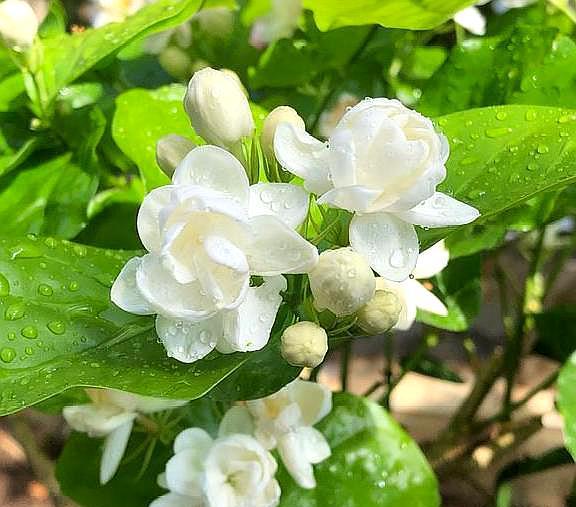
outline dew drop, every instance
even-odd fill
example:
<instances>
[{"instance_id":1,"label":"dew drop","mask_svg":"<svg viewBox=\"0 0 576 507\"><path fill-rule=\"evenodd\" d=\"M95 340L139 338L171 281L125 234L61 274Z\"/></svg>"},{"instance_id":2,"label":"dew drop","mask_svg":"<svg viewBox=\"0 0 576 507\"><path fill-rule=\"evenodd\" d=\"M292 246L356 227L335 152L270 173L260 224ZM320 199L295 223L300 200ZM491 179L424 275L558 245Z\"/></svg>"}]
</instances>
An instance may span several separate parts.
<instances>
[{"instance_id":1,"label":"dew drop","mask_svg":"<svg viewBox=\"0 0 576 507\"><path fill-rule=\"evenodd\" d=\"M16 303L6 308L4 316L5 320L12 321L18 320L24 317L24 305Z\"/></svg>"},{"instance_id":2,"label":"dew drop","mask_svg":"<svg viewBox=\"0 0 576 507\"><path fill-rule=\"evenodd\" d=\"M512 132L512 129L509 127L497 127L499 128L494 128L486 129L485 133L487 137L492 138L497 138L502 137Z\"/></svg>"},{"instance_id":3,"label":"dew drop","mask_svg":"<svg viewBox=\"0 0 576 507\"><path fill-rule=\"evenodd\" d=\"M54 334L58 335L62 335L66 331L66 327L64 323L64 322L56 320L57 321L52 321L47 324L48 329Z\"/></svg>"},{"instance_id":4,"label":"dew drop","mask_svg":"<svg viewBox=\"0 0 576 507\"><path fill-rule=\"evenodd\" d=\"M537 115L537 113L533 110L528 110L525 115L525 119L528 121L532 121L536 119Z\"/></svg>"},{"instance_id":5,"label":"dew drop","mask_svg":"<svg viewBox=\"0 0 576 507\"><path fill-rule=\"evenodd\" d=\"M78 282L74 281L73 281L69 283L68 288L69 291L74 292L78 290L79 289L79 285Z\"/></svg>"},{"instance_id":6,"label":"dew drop","mask_svg":"<svg viewBox=\"0 0 576 507\"><path fill-rule=\"evenodd\" d=\"M549 149L547 145L541 144L537 146L537 152L540 154L545 154L549 152Z\"/></svg>"},{"instance_id":7,"label":"dew drop","mask_svg":"<svg viewBox=\"0 0 576 507\"><path fill-rule=\"evenodd\" d=\"M0 274L0 297L5 297L9 295L10 291L10 285L8 280L4 275Z\"/></svg>"},{"instance_id":8,"label":"dew drop","mask_svg":"<svg viewBox=\"0 0 576 507\"><path fill-rule=\"evenodd\" d=\"M0 349L0 358L3 362L8 363L12 362L15 358L16 356L16 352L13 348L7 347Z\"/></svg>"},{"instance_id":9,"label":"dew drop","mask_svg":"<svg viewBox=\"0 0 576 507\"><path fill-rule=\"evenodd\" d=\"M498 113L497 111L496 118L497 120L502 121L506 119L507 115L508 114L504 111L499 111Z\"/></svg>"},{"instance_id":10,"label":"dew drop","mask_svg":"<svg viewBox=\"0 0 576 507\"><path fill-rule=\"evenodd\" d=\"M35 326L30 325L25 327L21 329L21 333L23 337L30 339L36 339L38 335L38 331Z\"/></svg>"},{"instance_id":11,"label":"dew drop","mask_svg":"<svg viewBox=\"0 0 576 507\"><path fill-rule=\"evenodd\" d=\"M46 284L40 284L38 287L38 294L44 296L50 296L54 293L52 287Z\"/></svg>"},{"instance_id":12,"label":"dew drop","mask_svg":"<svg viewBox=\"0 0 576 507\"><path fill-rule=\"evenodd\" d=\"M404 253L401 249L394 249L390 255L389 260L390 265L395 268L399 268L403 267L406 263L406 257Z\"/></svg>"}]
</instances>

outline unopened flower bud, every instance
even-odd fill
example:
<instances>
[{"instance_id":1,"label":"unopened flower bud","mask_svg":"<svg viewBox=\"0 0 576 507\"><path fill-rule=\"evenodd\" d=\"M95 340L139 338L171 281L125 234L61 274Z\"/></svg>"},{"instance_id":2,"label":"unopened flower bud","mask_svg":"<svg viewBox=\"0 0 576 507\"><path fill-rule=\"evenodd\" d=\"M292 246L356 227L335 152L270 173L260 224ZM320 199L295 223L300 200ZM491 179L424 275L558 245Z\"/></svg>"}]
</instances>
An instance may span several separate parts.
<instances>
[{"instance_id":1,"label":"unopened flower bud","mask_svg":"<svg viewBox=\"0 0 576 507\"><path fill-rule=\"evenodd\" d=\"M32 45L38 31L39 26L39 22L35 13L31 6L25 0L6 0L0 3L0 36L8 47L17 51L23 51L27 49Z\"/></svg>"},{"instance_id":2,"label":"unopened flower bud","mask_svg":"<svg viewBox=\"0 0 576 507\"><path fill-rule=\"evenodd\" d=\"M163 137L157 142L156 149L156 159L158 164L164 173L171 177L176 167L189 152L196 147L194 142L182 136L175 134L170 134Z\"/></svg>"},{"instance_id":3,"label":"unopened flower bud","mask_svg":"<svg viewBox=\"0 0 576 507\"><path fill-rule=\"evenodd\" d=\"M323 361L328 349L327 333L323 328L313 322L303 321L290 326L283 332L281 339L281 353L284 359L292 365L312 368L317 366Z\"/></svg>"},{"instance_id":4,"label":"unopened flower bud","mask_svg":"<svg viewBox=\"0 0 576 507\"><path fill-rule=\"evenodd\" d=\"M377 290L370 301L357 312L357 323L362 330L371 335L383 333L391 329L397 324L400 313L402 309L401 303L398 298L394 293L384 290Z\"/></svg>"},{"instance_id":5,"label":"unopened flower bud","mask_svg":"<svg viewBox=\"0 0 576 507\"><path fill-rule=\"evenodd\" d=\"M208 67L195 73L189 83L184 101L184 107L190 118L192 125L196 132L208 142L226 148L234 147L245 137L251 136L254 128L254 124L248 101L237 81L225 73Z\"/></svg>"},{"instance_id":6,"label":"unopened flower bud","mask_svg":"<svg viewBox=\"0 0 576 507\"><path fill-rule=\"evenodd\" d=\"M283 123L288 123L293 125L299 129L305 130L305 125L304 121L293 108L286 106L279 106L272 110L264 120L262 131L260 139L262 148L266 157L270 161L275 161L274 146L274 137L278 124Z\"/></svg>"},{"instance_id":7,"label":"unopened flower bud","mask_svg":"<svg viewBox=\"0 0 576 507\"><path fill-rule=\"evenodd\" d=\"M337 316L343 316L353 314L366 304L374 296L375 288L375 278L371 269L365 258L348 247L334 250L329 250L322 253L315 268L309 274L310 286L314 299L314 305L320 310L328 309Z\"/></svg>"},{"instance_id":8,"label":"unopened flower bud","mask_svg":"<svg viewBox=\"0 0 576 507\"><path fill-rule=\"evenodd\" d=\"M243 92L246 97L248 97L248 92L244 86L240 78L236 72L230 69L225 68L221 68L220 71L230 77L236 82Z\"/></svg>"}]
</instances>

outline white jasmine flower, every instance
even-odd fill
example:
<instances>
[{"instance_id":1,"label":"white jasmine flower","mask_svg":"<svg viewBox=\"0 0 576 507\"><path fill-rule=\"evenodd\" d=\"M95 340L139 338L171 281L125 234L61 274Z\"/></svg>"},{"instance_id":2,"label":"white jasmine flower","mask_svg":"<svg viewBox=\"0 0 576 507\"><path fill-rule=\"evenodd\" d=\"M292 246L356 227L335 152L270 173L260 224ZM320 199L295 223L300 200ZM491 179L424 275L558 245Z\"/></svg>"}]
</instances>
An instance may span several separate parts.
<instances>
[{"instance_id":1,"label":"white jasmine flower","mask_svg":"<svg viewBox=\"0 0 576 507\"><path fill-rule=\"evenodd\" d=\"M124 21L128 17L134 14L146 5L153 2L155 0L94 0L94 5L93 7L94 13L91 20L93 26L97 28L111 23Z\"/></svg>"},{"instance_id":2,"label":"white jasmine flower","mask_svg":"<svg viewBox=\"0 0 576 507\"><path fill-rule=\"evenodd\" d=\"M238 145L243 138L251 136L254 129L254 124L248 101L241 86L229 73L207 67L195 73L189 83L184 100L184 107L191 120L192 126L196 132L207 142L235 151Z\"/></svg>"},{"instance_id":3,"label":"white jasmine flower","mask_svg":"<svg viewBox=\"0 0 576 507\"><path fill-rule=\"evenodd\" d=\"M326 144L317 140L304 131L289 124L279 124L275 137L275 154L282 166L294 174L305 179L305 189L320 195L318 202L354 212L349 231L351 247L366 258L374 270L383 277L396 281L403 281L414 269L418 253L418 239L413 224L429 227L439 227L469 223L480 215L476 209L436 190L436 186L446 177L445 163L449 154L449 146L445 137L436 132L431 121L418 113L407 108L396 100L378 98L364 100L347 112L340 121Z\"/></svg>"},{"instance_id":4,"label":"white jasmine flower","mask_svg":"<svg viewBox=\"0 0 576 507\"><path fill-rule=\"evenodd\" d=\"M268 14L256 20L252 28L250 36L250 44L256 48L261 49L278 40L284 38L290 38L294 33L298 26L298 21L302 11L302 4L301 0L271 0L271 9Z\"/></svg>"},{"instance_id":5,"label":"white jasmine flower","mask_svg":"<svg viewBox=\"0 0 576 507\"><path fill-rule=\"evenodd\" d=\"M328 349L328 339L326 331L314 322L303 321L292 325L285 329L281 337L281 353L284 359L292 365L313 368L317 366L323 361Z\"/></svg>"},{"instance_id":6,"label":"white jasmine flower","mask_svg":"<svg viewBox=\"0 0 576 507\"><path fill-rule=\"evenodd\" d=\"M190 428L179 434L174 443L174 455L168 462L163 480L171 492L152 503L150 507L273 507L279 504L280 488L274 477L278 466L273 457L260 443L250 436L242 434L231 435L214 440L201 428Z\"/></svg>"},{"instance_id":7,"label":"white jasmine flower","mask_svg":"<svg viewBox=\"0 0 576 507\"><path fill-rule=\"evenodd\" d=\"M369 265L363 256L357 253L350 248L339 248L339 249L323 251L316 266L309 274L310 288L314 298L314 306L320 311L328 309L337 316L344 316L353 314L369 301L373 297L375 289L375 278Z\"/></svg>"},{"instance_id":8,"label":"white jasmine flower","mask_svg":"<svg viewBox=\"0 0 576 507\"><path fill-rule=\"evenodd\" d=\"M156 330L169 355L183 362L193 362L203 357L216 347L221 352L260 350L267 343L286 285L283 273L306 273L316 265L318 255L316 248L294 231L307 215L308 198L304 190L294 185L262 183L250 187L244 168L231 154L216 146L200 146L191 151L175 170L172 184L153 190L143 201L137 219L138 233L149 254L131 259L125 266L112 287L111 298L120 308L135 314L157 314ZM264 276L264 283L259 286L250 286L250 275Z\"/></svg>"},{"instance_id":9,"label":"white jasmine flower","mask_svg":"<svg viewBox=\"0 0 576 507\"><path fill-rule=\"evenodd\" d=\"M406 330L410 328L416 319L417 308L443 316L447 315L448 311L443 302L417 280L430 278L442 271L449 262L449 252L442 241L420 254L415 268L412 274L413 277L401 282L395 282L380 278L376 279L376 289L392 292L400 300L401 309L395 329Z\"/></svg>"},{"instance_id":10,"label":"white jasmine flower","mask_svg":"<svg viewBox=\"0 0 576 507\"><path fill-rule=\"evenodd\" d=\"M325 437L312 426L328 415L332 408L332 396L330 390L319 384L297 379L273 395L260 399L245 402L244 406L236 406L226 414L222 422L227 431L248 432L252 430L242 412L252 415L255 438L267 449L277 449L286 468L297 483L304 488L311 489L316 486L312 465L322 462L330 456L331 452Z\"/></svg>"},{"instance_id":11,"label":"white jasmine flower","mask_svg":"<svg viewBox=\"0 0 576 507\"><path fill-rule=\"evenodd\" d=\"M91 437L105 437L105 441L100 466L100 483L105 484L113 477L119 465L128 443L134 420L139 413L146 414L176 408L188 402L184 400L172 400L148 397L112 389L86 389L93 403L64 407L63 415L69 425L76 431L87 433Z\"/></svg>"},{"instance_id":12,"label":"white jasmine flower","mask_svg":"<svg viewBox=\"0 0 576 507\"><path fill-rule=\"evenodd\" d=\"M16 51L24 51L31 47L38 31L39 25L39 21L33 9L29 3L23 0L4 0L0 5L0 38L2 38L7 46Z\"/></svg>"}]
</instances>

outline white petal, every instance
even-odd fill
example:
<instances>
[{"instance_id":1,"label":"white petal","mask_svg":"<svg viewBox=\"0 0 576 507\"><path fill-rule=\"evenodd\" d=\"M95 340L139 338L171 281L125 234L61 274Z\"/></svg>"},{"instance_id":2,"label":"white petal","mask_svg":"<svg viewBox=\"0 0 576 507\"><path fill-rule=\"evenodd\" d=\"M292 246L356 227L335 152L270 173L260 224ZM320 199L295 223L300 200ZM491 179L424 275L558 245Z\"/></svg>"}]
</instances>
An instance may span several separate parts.
<instances>
[{"instance_id":1,"label":"white petal","mask_svg":"<svg viewBox=\"0 0 576 507\"><path fill-rule=\"evenodd\" d=\"M140 239L145 248L150 252L159 253L162 245L162 239L160 223L160 216L163 209L170 204L175 187L171 185L156 188L146 195L139 209L137 219L137 228Z\"/></svg>"},{"instance_id":2,"label":"white petal","mask_svg":"<svg viewBox=\"0 0 576 507\"><path fill-rule=\"evenodd\" d=\"M401 281L407 278L413 270L416 264L418 253L418 239L413 226L391 214L383 213L371 213L362 215L355 215L350 224L349 232L350 244L354 250L364 256L375 271L380 275L390 280Z\"/></svg>"},{"instance_id":3,"label":"white petal","mask_svg":"<svg viewBox=\"0 0 576 507\"><path fill-rule=\"evenodd\" d=\"M360 185L355 186L335 188L322 195L318 200L318 204L327 204L333 207L338 208L345 209L350 211L365 212L371 209L374 203L382 193L380 191L372 190Z\"/></svg>"},{"instance_id":4,"label":"white petal","mask_svg":"<svg viewBox=\"0 0 576 507\"><path fill-rule=\"evenodd\" d=\"M250 187L250 192L249 215L252 217L262 215L274 215L295 230L304 220L307 216L309 203L307 192L301 187L286 183L259 183Z\"/></svg>"},{"instance_id":5,"label":"white petal","mask_svg":"<svg viewBox=\"0 0 576 507\"><path fill-rule=\"evenodd\" d=\"M127 423L132 421L136 417L136 413L129 411L122 411L119 407L108 404L96 404L91 403L87 404L63 407L63 415L66 421L74 430L86 433L92 437L100 437L105 436Z\"/></svg>"},{"instance_id":6,"label":"white petal","mask_svg":"<svg viewBox=\"0 0 576 507\"><path fill-rule=\"evenodd\" d=\"M417 310L416 304L410 296L407 290L409 279L402 282L396 282L384 279L385 278L376 278L376 289L389 291L396 295L401 306L401 310L399 315L398 322L393 328L399 330L408 330L416 320Z\"/></svg>"},{"instance_id":7,"label":"white petal","mask_svg":"<svg viewBox=\"0 0 576 507\"><path fill-rule=\"evenodd\" d=\"M312 489L316 487L316 483L313 470L312 464L307 457L302 447L302 443L295 432L288 432L279 439L278 446L278 451L283 462L286 468L297 484L301 487L307 489Z\"/></svg>"},{"instance_id":8,"label":"white petal","mask_svg":"<svg viewBox=\"0 0 576 507\"><path fill-rule=\"evenodd\" d=\"M323 434L315 428L308 426L298 428L295 432L299 441L302 452L308 461L313 464L317 464L327 459L331 454L331 450L327 441Z\"/></svg>"},{"instance_id":9,"label":"white petal","mask_svg":"<svg viewBox=\"0 0 576 507\"><path fill-rule=\"evenodd\" d=\"M216 316L199 322L194 322L175 319L169 319L162 316L158 315L156 319L156 331L166 350L168 356L176 359L181 362L188 363L194 362L204 357L214 349L217 341L222 334L222 325L220 316Z\"/></svg>"},{"instance_id":10,"label":"white petal","mask_svg":"<svg viewBox=\"0 0 576 507\"><path fill-rule=\"evenodd\" d=\"M252 275L271 276L281 274L293 274L306 273L313 269L318 260L317 248L307 241L277 218L269 215L263 215L249 219L255 240L246 252Z\"/></svg>"},{"instance_id":11,"label":"white petal","mask_svg":"<svg viewBox=\"0 0 576 507\"><path fill-rule=\"evenodd\" d=\"M124 391L113 389L106 389L105 392L106 397L111 403L128 411L147 413L152 413L176 408L186 404L188 400L179 400L144 396Z\"/></svg>"},{"instance_id":12,"label":"white petal","mask_svg":"<svg viewBox=\"0 0 576 507\"><path fill-rule=\"evenodd\" d=\"M259 350L267 344L270 338L271 330L275 321L277 312L282 302L281 291L285 291L287 287L286 279L282 276L266 277L263 284L258 287L250 287L245 300L235 311L229 312L225 320L224 336L225 340L233 350L241 352Z\"/></svg>"},{"instance_id":13,"label":"white petal","mask_svg":"<svg viewBox=\"0 0 576 507\"><path fill-rule=\"evenodd\" d=\"M155 313L151 305L142 295L136 284L136 272L141 262L141 257L134 257L125 264L115 281L111 289L111 301L124 310L133 314L144 315Z\"/></svg>"},{"instance_id":14,"label":"white petal","mask_svg":"<svg viewBox=\"0 0 576 507\"><path fill-rule=\"evenodd\" d=\"M398 212L395 214L407 222L418 225L431 228L466 224L472 222L481 215L477 209L440 192L436 192L433 196L427 199L408 211Z\"/></svg>"},{"instance_id":15,"label":"white petal","mask_svg":"<svg viewBox=\"0 0 576 507\"><path fill-rule=\"evenodd\" d=\"M126 449L132 429L133 421L131 420L116 429L106 437L104 444L103 452L100 465L100 483L105 484L114 476L119 466Z\"/></svg>"},{"instance_id":16,"label":"white petal","mask_svg":"<svg viewBox=\"0 0 576 507\"><path fill-rule=\"evenodd\" d=\"M249 182L244 167L234 156L224 149L214 146L206 145L197 147L188 154L177 167L173 176L173 184L178 185L196 185L209 188L225 194L247 209L249 196Z\"/></svg>"},{"instance_id":17,"label":"white petal","mask_svg":"<svg viewBox=\"0 0 576 507\"><path fill-rule=\"evenodd\" d=\"M473 34L481 36L486 34L486 21L483 15L478 8L471 6L456 13L453 18L455 22Z\"/></svg>"},{"instance_id":18,"label":"white petal","mask_svg":"<svg viewBox=\"0 0 576 507\"><path fill-rule=\"evenodd\" d=\"M198 281L187 284L180 284L172 276L171 272L162 264L161 259L151 253L144 256L136 273L137 287L153 308L155 312L168 317L194 319L206 318L214 313L217 309L212 298L208 296Z\"/></svg>"},{"instance_id":19,"label":"white petal","mask_svg":"<svg viewBox=\"0 0 576 507\"><path fill-rule=\"evenodd\" d=\"M424 287L421 283L415 280L407 280L402 283L406 283L406 290L407 296L416 306L416 307L429 312L443 316L448 316L448 311L444 303L431 292Z\"/></svg>"},{"instance_id":20,"label":"white petal","mask_svg":"<svg viewBox=\"0 0 576 507\"><path fill-rule=\"evenodd\" d=\"M299 405L302 418L302 424L310 426L315 424L326 416L332 410L332 393L328 388L315 382L311 382L298 379L286 386L291 398Z\"/></svg>"},{"instance_id":21,"label":"white petal","mask_svg":"<svg viewBox=\"0 0 576 507\"><path fill-rule=\"evenodd\" d=\"M254 431L254 424L250 413L246 406L241 405L237 405L230 408L224 415L219 425L218 436L223 437L234 434L243 434L252 435Z\"/></svg>"},{"instance_id":22,"label":"white petal","mask_svg":"<svg viewBox=\"0 0 576 507\"><path fill-rule=\"evenodd\" d=\"M200 428L188 428L179 433L175 439L173 445L174 454L187 449L192 449L201 454L207 454L213 442L213 440L209 434L204 430Z\"/></svg>"},{"instance_id":23,"label":"white petal","mask_svg":"<svg viewBox=\"0 0 576 507\"><path fill-rule=\"evenodd\" d=\"M419 254L415 269L412 274L415 279L427 279L432 277L441 272L448 264L450 255L448 250L445 245L444 240L442 240Z\"/></svg>"},{"instance_id":24,"label":"white petal","mask_svg":"<svg viewBox=\"0 0 576 507\"><path fill-rule=\"evenodd\" d=\"M282 123L277 126L274 138L274 148L276 157L283 168L305 180L305 187L308 191L318 194L323 194L332 187L329 177L328 150L325 144L311 136L304 130L287 123Z\"/></svg>"},{"instance_id":25,"label":"white petal","mask_svg":"<svg viewBox=\"0 0 576 507\"><path fill-rule=\"evenodd\" d=\"M173 456L166 465L166 481L171 491L183 495L195 497L201 497L203 493L202 488L204 465L206 454L205 449L186 448Z\"/></svg>"},{"instance_id":26,"label":"white petal","mask_svg":"<svg viewBox=\"0 0 576 507\"><path fill-rule=\"evenodd\" d=\"M177 494L179 493L169 493L158 498L151 503L149 507L204 507L205 505L203 500L199 497L193 497Z\"/></svg>"}]
</instances>

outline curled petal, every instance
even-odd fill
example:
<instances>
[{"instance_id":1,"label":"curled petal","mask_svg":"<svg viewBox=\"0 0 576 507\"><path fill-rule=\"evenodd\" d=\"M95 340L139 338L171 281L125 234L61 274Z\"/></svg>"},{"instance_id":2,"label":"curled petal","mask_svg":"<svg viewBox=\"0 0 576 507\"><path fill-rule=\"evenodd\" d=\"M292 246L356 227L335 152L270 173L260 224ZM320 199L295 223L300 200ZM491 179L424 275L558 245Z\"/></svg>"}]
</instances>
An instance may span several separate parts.
<instances>
[{"instance_id":1,"label":"curled petal","mask_svg":"<svg viewBox=\"0 0 576 507\"><path fill-rule=\"evenodd\" d=\"M326 416L332 410L332 394L330 390L324 386L315 382L304 381L297 379L285 388L289 391L291 397L298 405L300 409L303 424L309 426L314 425Z\"/></svg>"},{"instance_id":2,"label":"curled petal","mask_svg":"<svg viewBox=\"0 0 576 507\"><path fill-rule=\"evenodd\" d=\"M448 311L444 303L431 292L428 290L418 281L409 279L402 283L407 284L405 289L408 300L409 299L419 308L428 312L444 316L448 316Z\"/></svg>"},{"instance_id":3,"label":"curled petal","mask_svg":"<svg viewBox=\"0 0 576 507\"><path fill-rule=\"evenodd\" d=\"M104 444L103 452L100 465L100 484L106 484L114 476L119 466L126 449L132 429L133 423L132 419L117 428L106 437Z\"/></svg>"},{"instance_id":4,"label":"curled petal","mask_svg":"<svg viewBox=\"0 0 576 507\"><path fill-rule=\"evenodd\" d=\"M323 194L332 187L329 177L328 149L325 144L311 136L304 130L287 123L281 123L277 127L274 139L274 148L276 157L283 168L305 180L305 187L308 191L318 194Z\"/></svg>"},{"instance_id":5,"label":"curled petal","mask_svg":"<svg viewBox=\"0 0 576 507\"><path fill-rule=\"evenodd\" d=\"M148 254L142 258L136 274L137 287L153 308L155 312L168 317L192 319L198 320L209 317L216 311L215 302L204 290L198 281L187 284L180 284L172 276L171 272L163 266L161 259L152 254Z\"/></svg>"},{"instance_id":6,"label":"curled petal","mask_svg":"<svg viewBox=\"0 0 576 507\"><path fill-rule=\"evenodd\" d=\"M106 436L125 424L132 421L136 417L136 413L131 411L122 411L119 407L108 404L91 404L76 405L64 407L63 412L63 417L73 430L86 433L92 437L101 437Z\"/></svg>"},{"instance_id":7,"label":"curled petal","mask_svg":"<svg viewBox=\"0 0 576 507\"><path fill-rule=\"evenodd\" d=\"M250 192L249 215L253 217L261 215L274 215L295 230L304 220L308 212L308 195L302 187L286 183L259 183L250 187Z\"/></svg>"},{"instance_id":8,"label":"curled petal","mask_svg":"<svg viewBox=\"0 0 576 507\"><path fill-rule=\"evenodd\" d=\"M111 299L117 306L130 313L141 315L145 315L154 313L154 309L150 304L143 296L136 284L136 273L141 261L141 257L134 257L125 264L115 281L111 289Z\"/></svg>"},{"instance_id":9,"label":"curled petal","mask_svg":"<svg viewBox=\"0 0 576 507\"><path fill-rule=\"evenodd\" d=\"M202 455L206 455L213 442L213 440L207 432L200 428L188 428L179 433L174 441L173 448L175 454L186 449L192 449Z\"/></svg>"},{"instance_id":10,"label":"curled petal","mask_svg":"<svg viewBox=\"0 0 576 507\"><path fill-rule=\"evenodd\" d=\"M170 459L166 465L166 481L169 489L173 492L183 495L199 498L203 496L202 486L204 466L206 455L204 448L198 449L189 447L177 453Z\"/></svg>"},{"instance_id":11,"label":"curled petal","mask_svg":"<svg viewBox=\"0 0 576 507\"><path fill-rule=\"evenodd\" d=\"M415 279L425 279L430 278L441 272L447 265L449 261L449 252L445 245L444 241L442 240L419 254L415 269L412 274Z\"/></svg>"},{"instance_id":12,"label":"curled petal","mask_svg":"<svg viewBox=\"0 0 576 507\"><path fill-rule=\"evenodd\" d=\"M431 228L467 224L477 219L481 215L477 209L440 192L436 192L433 196L423 201L408 211L400 212L396 213L399 217L408 222L413 224Z\"/></svg>"},{"instance_id":13,"label":"curled petal","mask_svg":"<svg viewBox=\"0 0 576 507\"><path fill-rule=\"evenodd\" d=\"M335 188L322 195L318 200L318 204L327 204L333 207L338 208L345 209L352 212L366 212L370 210L381 194L381 192L359 185L354 186Z\"/></svg>"},{"instance_id":14,"label":"curled petal","mask_svg":"<svg viewBox=\"0 0 576 507\"><path fill-rule=\"evenodd\" d=\"M453 18L456 23L475 35L481 36L486 34L486 20L480 10L476 6L471 6L457 12Z\"/></svg>"},{"instance_id":15,"label":"curled petal","mask_svg":"<svg viewBox=\"0 0 576 507\"><path fill-rule=\"evenodd\" d=\"M137 228L140 239L145 248L150 252L159 253L162 246L162 238L160 222L160 216L163 210L170 204L175 187L170 185L157 188L146 195L139 209L137 219Z\"/></svg>"},{"instance_id":16,"label":"curled petal","mask_svg":"<svg viewBox=\"0 0 576 507\"><path fill-rule=\"evenodd\" d=\"M225 318L224 336L225 340L232 350L245 352L262 349L269 341L271 331L275 321L277 312L282 302L281 292L286 290L287 286L286 279L282 276L266 277L261 287L249 287L245 301L234 311L229 312Z\"/></svg>"},{"instance_id":17,"label":"curled petal","mask_svg":"<svg viewBox=\"0 0 576 507\"><path fill-rule=\"evenodd\" d=\"M175 319L168 319L158 314L156 321L156 331L166 350L168 356L176 359L184 363L192 363L204 357L214 349L218 340L222 334L222 327L221 318L217 316L197 322L193 322Z\"/></svg>"},{"instance_id":18,"label":"curled petal","mask_svg":"<svg viewBox=\"0 0 576 507\"><path fill-rule=\"evenodd\" d=\"M255 239L247 251L248 261L252 275L271 276L282 274L290 274L307 273L316 265L318 258L317 248L307 241L277 218L269 215L262 215L249 219Z\"/></svg>"},{"instance_id":19,"label":"curled petal","mask_svg":"<svg viewBox=\"0 0 576 507\"><path fill-rule=\"evenodd\" d=\"M205 145L192 149L177 167L173 176L173 184L178 185L196 185L212 189L225 194L247 209L249 196L249 182L244 167L232 154L221 148L209 145Z\"/></svg>"},{"instance_id":20,"label":"curled petal","mask_svg":"<svg viewBox=\"0 0 576 507\"><path fill-rule=\"evenodd\" d=\"M372 213L361 215L355 215L351 221L349 230L350 244L354 250L364 256L375 271L380 275L390 280L401 281L407 278L415 267L418 255L418 239L413 226L391 214L383 213Z\"/></svg>"}]
</instances>

